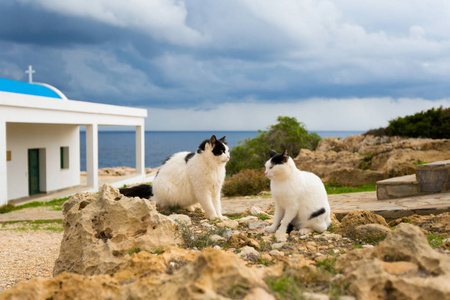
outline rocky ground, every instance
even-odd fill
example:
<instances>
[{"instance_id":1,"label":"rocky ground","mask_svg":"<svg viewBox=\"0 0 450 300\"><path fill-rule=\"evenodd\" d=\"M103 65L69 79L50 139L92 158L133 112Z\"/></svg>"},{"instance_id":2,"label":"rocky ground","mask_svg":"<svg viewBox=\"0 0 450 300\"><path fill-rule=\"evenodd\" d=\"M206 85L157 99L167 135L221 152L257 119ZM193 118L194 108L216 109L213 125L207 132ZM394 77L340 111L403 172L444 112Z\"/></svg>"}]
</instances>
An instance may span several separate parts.
<instances>
[{"instance_id":1,"label":"rocky ground","mask_svg":"<svg viewBox=\"0 0 450 300\"><path fill-rule=\"evenodd\" d=\"M300 153L294 160L298 169L313 172L317 175L326 183L333 183L348 186L374 183L379 180L415 173L415 164L445 160L450 159L450 139L427 139L392 137L376 137L369 135L355 135L341 139L333 137L322 139L315 151L301 149Z\"/></svg>"},{"instance_id":2,"label":"rocky ground","mask_svg":"<svg viewBox=\"0 0 450 300\"><path fill-rule=\"evenodd\" d=\"M450 277L450 213L434 216L412 216L387 223L382 217L366 211L353 211L340 221L333 219L333 227L321 234L300 235L296 230L286 234L267 234L262 228L271 224L273 211L270 207L265 212L253 206L241 214L222 221L210 221L199 208L192 212L182 209L158 210L152 201L136 198L128 198L119 194L117 189L105 185L98 194L90 193L74 195L63 207L65 229L60 251L53 270L54 278L37 278L19 284L0 295L0 299L73 299L114 299L137 298L166 299L284 299L385 299L450 299L450 288L448 284Z\"/></svg>"}]
</instances>

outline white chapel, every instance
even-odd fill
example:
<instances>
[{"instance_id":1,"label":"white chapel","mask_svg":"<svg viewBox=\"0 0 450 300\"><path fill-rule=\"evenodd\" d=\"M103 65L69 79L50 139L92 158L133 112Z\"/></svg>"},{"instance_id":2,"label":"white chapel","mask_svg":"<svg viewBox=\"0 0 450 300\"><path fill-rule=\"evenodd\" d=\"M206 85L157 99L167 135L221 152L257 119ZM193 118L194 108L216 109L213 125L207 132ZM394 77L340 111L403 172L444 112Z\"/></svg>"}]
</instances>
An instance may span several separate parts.
<instances>
[{"instance_id":1,"label":"white chapel","mask_svg":"<svg viewBox=\"0 0 450 300\"><path fill-rule=\"evenodd\" d=\"M98 126L134 126L136 131L136 166L137 176L145 177L145 162L144 123L147 116L147 110L129 107L94 103L82 101L70 100L59 90L47 84L33 83L32 78L33 71L30 65L28 72L29 78L29 83L4 79L0 79L0 148L4 154L0 162L0 206L6 204L11 200L19 199L40 193L46 193L80 185L80 126L86 126L86 159L87 185L98 191Z\"/></svg>"}]
</instances>

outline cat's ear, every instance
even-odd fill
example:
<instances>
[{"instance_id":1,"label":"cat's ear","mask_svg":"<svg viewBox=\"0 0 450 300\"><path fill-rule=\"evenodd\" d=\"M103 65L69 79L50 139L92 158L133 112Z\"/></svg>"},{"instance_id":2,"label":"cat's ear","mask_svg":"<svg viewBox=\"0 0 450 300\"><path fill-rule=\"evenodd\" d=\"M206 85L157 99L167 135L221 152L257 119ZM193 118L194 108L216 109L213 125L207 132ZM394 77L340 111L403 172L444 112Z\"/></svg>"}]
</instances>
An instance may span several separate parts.
<instances>
[{"instance_id":1,"label":"cat's ear","mask_svg":"<svg viewBox=\"0 0 450 300\"><path fill-rule=\"evenodd\" d=\"M275 152L277 151L271 150L269 152L271 158L277 154L279 153Z\"/></svg>"},{"instance_id":2,"label":"cat's ear","mask_svg":"<svg viewBox=\"0 0 450 300\"><path fill-rule=\"evenodd\" d=\"M227 144L226 140L226 136L223 137L218 140L225 144Z\"/></svg>"},{"instance_id":3,"label":"cat's ear","mask_svg":"<svg viewBox=\"0 0 450 300\"><path fill-rule=\"evenodd\" d=\"M212 146L216 143L217 139L215 135L212 135L209 141L209 142Z\"/></svg>"},{"instance_id":4,"label":"cat's ear","mask_svg":"<svg viewBox=\"0 0 450 300\"><path fill-rule=\"evenodd\" d=\"M286 163L288 161L289 157L287 149L285 149L282 155L283 155L283 161Z\"/></svg>"}]
</instances>

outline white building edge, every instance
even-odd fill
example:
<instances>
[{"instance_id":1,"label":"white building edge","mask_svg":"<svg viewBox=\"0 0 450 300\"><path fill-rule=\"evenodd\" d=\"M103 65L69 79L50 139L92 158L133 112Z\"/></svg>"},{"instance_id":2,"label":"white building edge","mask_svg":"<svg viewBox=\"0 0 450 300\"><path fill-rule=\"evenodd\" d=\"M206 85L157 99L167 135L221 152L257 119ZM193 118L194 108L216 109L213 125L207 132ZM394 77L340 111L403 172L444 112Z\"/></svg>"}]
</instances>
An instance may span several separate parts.
<instances>
[{"instance_id":1,"label":"white building edge","mask_svg":"<svg viewBox=\"0 0 450 300\"><path fill-rule=\"evenodd\" d=\"M147 116L147 110L143 109L70 100L10 92L0 91L0 146L5 156L0 161L0 207L12 200L24 198L37 193L46 193L80 185L80 126L86 126L86 162L87 184L93 192L98 190L98 126L134 126L136 131L136 180L145 179L145 158L144 123Z\"/></svg>"}]
</instances>

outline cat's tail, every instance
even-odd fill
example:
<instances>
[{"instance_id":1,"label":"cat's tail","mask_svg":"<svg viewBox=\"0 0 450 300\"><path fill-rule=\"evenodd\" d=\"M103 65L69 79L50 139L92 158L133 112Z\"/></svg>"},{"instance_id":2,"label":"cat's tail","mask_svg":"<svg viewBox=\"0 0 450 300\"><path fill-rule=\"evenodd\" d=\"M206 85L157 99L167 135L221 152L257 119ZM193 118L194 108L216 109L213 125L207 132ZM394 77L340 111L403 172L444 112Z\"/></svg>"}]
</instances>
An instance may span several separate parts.
<instances>
[{"instance_id":1,"label":"cat's tail","mask_svg":"<svg viewBox=\"0 0 450 300\"><path fill-rule=\"evenodd\" d=\"M119 190L122 195L129 197L136 197L148 199L153 196L153 194L152 185L144 184L140 184L142 185L139 185L127 188L120 188Z\"/></svg>"}]
</instances>

